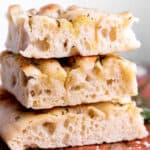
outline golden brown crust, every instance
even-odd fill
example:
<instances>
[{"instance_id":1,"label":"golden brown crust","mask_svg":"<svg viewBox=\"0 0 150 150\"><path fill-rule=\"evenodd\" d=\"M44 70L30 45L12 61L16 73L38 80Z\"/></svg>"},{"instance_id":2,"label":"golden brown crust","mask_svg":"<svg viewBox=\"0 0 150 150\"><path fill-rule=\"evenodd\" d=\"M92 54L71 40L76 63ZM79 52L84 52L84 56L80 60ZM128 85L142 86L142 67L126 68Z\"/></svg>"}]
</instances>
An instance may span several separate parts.
<instances>
[{"instance_id":1,"label":"golden brown crust","mask_svg":"<svg viewBox=\"0 0 150 150\"><path fill-rule=\"evenodd\" d=\"M42 15L48 12L57 12L63 8L59 5L57 4L48 4L50 5L46 5L42 7L41 7L38 13L38 14Z\"/></svg>"}]
</instances>

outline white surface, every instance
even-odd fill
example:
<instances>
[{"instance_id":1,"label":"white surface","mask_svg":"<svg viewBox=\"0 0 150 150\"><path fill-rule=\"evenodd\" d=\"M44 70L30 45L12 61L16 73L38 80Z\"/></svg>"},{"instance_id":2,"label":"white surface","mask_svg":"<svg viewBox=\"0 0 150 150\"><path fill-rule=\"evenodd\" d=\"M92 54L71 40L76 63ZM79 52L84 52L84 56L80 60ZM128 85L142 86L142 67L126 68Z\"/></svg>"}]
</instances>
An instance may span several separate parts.
<instances>
[{"instance_id":1,"label":"white surface","mask_svg":"<svg viewBox=\"0 0 150 150\"><path fill-rule=\"evenodd\" d=\"M126 53L123 55L130 59L138 63L143 63L150 64L150 49L149 51L150 45L150 0L54 0L4 0L0 0L0 27L1 25L0 34L0 50L4 50L5 48L4 44L6 39L7 33L7 23L5 15L6 15L7 9L10 4L21 4L25 9L32 8L38 8L42 5L44 5L50 3L57 3L62 5L65 7L69 5L75 4L78 5L85 7L97 8L97 9L106 11L117 12L118 12L126 10L132 11L135 16L140 18L140 22L139 23L134 25L134 28L138 38L142 43L142 47L138 50Z\"/></svg>"}]
</instances>

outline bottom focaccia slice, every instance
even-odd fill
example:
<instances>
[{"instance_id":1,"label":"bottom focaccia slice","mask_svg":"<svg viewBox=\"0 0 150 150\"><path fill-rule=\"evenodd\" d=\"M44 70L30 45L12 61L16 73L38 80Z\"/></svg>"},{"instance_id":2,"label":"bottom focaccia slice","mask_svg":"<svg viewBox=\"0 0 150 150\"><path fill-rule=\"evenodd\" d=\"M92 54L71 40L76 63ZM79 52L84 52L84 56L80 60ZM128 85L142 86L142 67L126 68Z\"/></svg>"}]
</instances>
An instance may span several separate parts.
<instances>
[{"instance_id":1,"label":"bottom focaccia slice","mask_svg":"<svg viewBox=\"0 0 150 150\"><path fill-rule=\"evenodd\" d=\"M20 55L16 55L12 53L6 52L3 53L1 58L2 66L2 81L3 87L13 94L21 104L23 104L26 108L41 109L56 107L61 106L69 106L81 104L116 100L114 101L122 103L130 101L130 96L137 95L136 67L135 64L120 57L112 55L103 56L83 57L75 57L59 59L51 59L43 60L29 59L25 58Z\"/></svg>"},{"instance_id":2,"label":"bottom focaccia slice","mask_svg":"<svg viewBox=\"0 0 150 150\"><path fill-rule=\"evenodd\" d=\"M105 142L109 143L112 142L116 142L124 140L130 140L138 138L142 138L148 135L143 123L143 119L140 114L140 109L136 107L135 103L133 102L128 103L120 105L121 104L114 104L110 102L103 102L94 104L82 105L72 107L56 108L49 110L41 110L39 111L27 110L19 104L15 98L6 92L1 90L0 101L0 135L12 150L23 150L30 147L35 148L54 148L72 146L79 146L91 144L99 144Z\"/></svg>"}]
</instances>

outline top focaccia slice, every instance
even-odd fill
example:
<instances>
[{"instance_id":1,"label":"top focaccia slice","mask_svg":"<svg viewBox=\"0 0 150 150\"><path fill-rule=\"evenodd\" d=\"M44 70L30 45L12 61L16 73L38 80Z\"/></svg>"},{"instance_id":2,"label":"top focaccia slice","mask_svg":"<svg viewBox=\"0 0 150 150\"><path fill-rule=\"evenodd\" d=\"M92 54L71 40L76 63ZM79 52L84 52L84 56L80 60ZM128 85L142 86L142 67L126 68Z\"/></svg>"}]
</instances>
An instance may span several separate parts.
<instances>
[{"instance_id":1,"label":"top focaccia slice","mask_svg":"<svg viewBox=\"0 0 150 150\"><path fill-rule=\"evenodd\" d=\"M7 49L16 53L21 53L23 56L31 58L54 58L67 57L77 55L86 56L95 55L99 55L125 51L132 50L140 47L140 42L136 40L135 35L131 28L132 24L137 20L131 13L125 12L116 14L103 12L97 10L77 7L78 6L70 6L68 9L64 10L59 6L54 4L42 7L39 11L32 9L33 10L24 11L21 6L17 5L10 6L8 10L9 30L8 38L6 44Z\"/></svg>"}]
</instances>

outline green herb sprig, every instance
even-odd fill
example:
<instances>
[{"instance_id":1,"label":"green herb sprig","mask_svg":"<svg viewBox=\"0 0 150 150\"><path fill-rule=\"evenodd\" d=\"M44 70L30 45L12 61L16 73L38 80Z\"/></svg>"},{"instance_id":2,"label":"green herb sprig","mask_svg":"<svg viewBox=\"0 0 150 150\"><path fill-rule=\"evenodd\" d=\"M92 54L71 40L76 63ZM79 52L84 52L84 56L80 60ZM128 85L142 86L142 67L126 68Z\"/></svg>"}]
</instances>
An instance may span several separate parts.
<instances>
[{"instance_id":1,"label":"green herb sprig","mask_svg":"<svg viewBox=\"0 0 150 150\"><path fill-rule=\"evenodd\" d=\"M143 108L143 112L142 110L141 114L144 118L144 119L146 122L150 123L150 108Z\"/></svg>"},{"instance_id":2,"label":"green herb sprig","mask_svg":"<svg viewBox=\"0 0 150 150\"><path fill-rule=\"evenodd\" d=\"M135 97L134 96L135 103L136 101L137 106L143 108L142 112L141 113L142 117L143 115L144 121L145 121L149 123L150 123L150 100L149 100L143 96L142 97L141 92L145 89L148 84L150 84L150 79L149 79L145 81L143 85L139 87L138 92L139 90L139 94Z\"/></svg>"}]
</instances>

